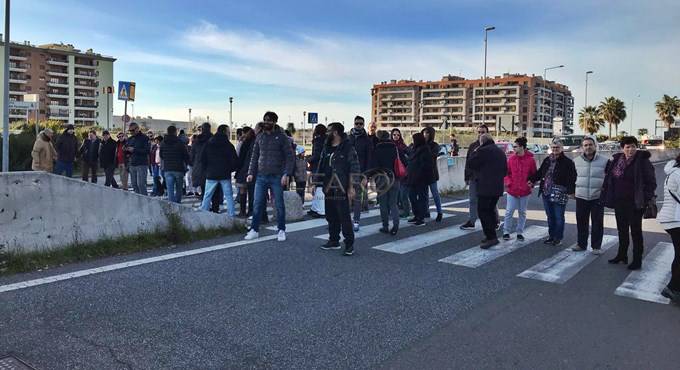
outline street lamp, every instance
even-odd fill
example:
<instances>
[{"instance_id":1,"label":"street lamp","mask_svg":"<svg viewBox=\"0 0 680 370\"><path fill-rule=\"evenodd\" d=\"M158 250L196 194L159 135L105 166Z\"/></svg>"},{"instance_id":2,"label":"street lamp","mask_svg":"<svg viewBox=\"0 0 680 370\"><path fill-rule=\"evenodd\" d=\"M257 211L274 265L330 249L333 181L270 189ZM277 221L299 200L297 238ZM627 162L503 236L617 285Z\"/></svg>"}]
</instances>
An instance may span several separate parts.
<instances>
[{"instance_id":1,"label":"street lamp","mask_svg":"<svg viewBox=\"0 0 680 370\"><path fill-rule=\"evenodd\" d=\"M550 70L562 68L566 67L563 65L557 65L559 66L555 66L544 68L543 81L543 87L546 91L547 89L547 71ZM541 106L539 110L542 116L544 112L541 110L543 110L544 100L544 92L542 92L541 95ZM552 128L552 108L551 106L549 117L549 121ZM546 122L542 122L541 124L543 130L545 123ZM543 132L542 130L543 134L545 134L544 130Z\"/></svg>"},{"instance_id":2,"label":"street lamp","mask_svg":"<svg viewBox=\"0 0 680 370\"><path fill-rule=\"evenodd\" d=\"M585 85L585 102L584 107L587 107L588 105L588 80L589 74L591 74L594 72L592 71L587 71L585 75L586 76Z\"/></svg>"},{"instance_id":3,"label":"street lamp","mask_svg":"<svg viewBox=\"0 0 680 370\"><path fill-rule=\"evenodd\" d=\"M10 0L5 0L5 34L4 32L5 39L4 46L3 91L3 133L2 144L3 142L2 151L2 172L9 172L9 134L10 136L9 127L9 61L10 39Z\"/></svg>"},{"instance_id":4,"label":"street lamp","mask_svg":"<svg viewBox=\"0 0 680 370\"><path fill-rule=\"evenodd\" d=\"M495 30L495 26L487 26L484 30L485 34L484 35L484 64L483 87L483 91L482 114L482 124L486 123L485 122L486 111L485 110L486 90L487 68L487 52L488 36L488 32ZM496 128L496 132L498 132L498 128Z\"/></svg>"},{"instance_id":5,"label":"street lamp","mask_svg":"<svg viewBox=\"0 0 680 370\"><path fill-rule=\"evenodd\" d=\"M234 99L233 97L229 97L230 108L229 111L229 122L230 128L233 125L232 116L233 101Z\"/></svg>"},{"instance_id":6,"label":"street lamp","mask_svg":"<svg viewBox=\"0 0 680 370\"><path fill-rule=\"evenodd\" d=\"M640 97L640 94L637 94L632 100L631 106L630 123L630 135L633 136L634 136L633 131L633 121L634 107L635 99Z\"/></svg>"}]
</instances>

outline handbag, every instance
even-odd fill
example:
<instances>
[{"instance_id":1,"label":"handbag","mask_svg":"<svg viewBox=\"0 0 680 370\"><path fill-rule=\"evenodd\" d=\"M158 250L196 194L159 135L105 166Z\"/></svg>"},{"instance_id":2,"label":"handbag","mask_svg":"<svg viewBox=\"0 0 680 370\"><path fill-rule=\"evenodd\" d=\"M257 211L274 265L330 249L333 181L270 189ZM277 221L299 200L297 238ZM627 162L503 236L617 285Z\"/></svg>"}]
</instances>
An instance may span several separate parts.
<instances>
[{"instance_id":1,"label":"handbag","mask_svg":"<svg viewBox=\"0 0 680 370\"><path fill-rule=\"evenodd\" d=\"M568 196L566 187L559 185L552 184L548 193L548 198L549 202L554 203L562 204L563 205L567 204L568 200Z\"/></svg>"},{"instance_id":2,"label":"handbag","mask_svg":"<svg viewBox=\"0 0 680 370\"><path fill-rule=\"evenodd\" d=\"M657 217L658 209L656 202L656 196L653 196L651 200L649 201L645 207L644 216L643 214L643 219L654 219ZM675 199L675 197L672 193L671 196L672 194Z\"/></svg>"},{"instance_id":3,"label":"handbag","mask_svg":"<svg viewBox=\"0 0 680 370\"><path fill-rule=\"evenodd\" d=\"M393 168L394 166L394 172L395 178L401 179L407 176L407 172L406 168L400 159L399 154L397 149L397 154L394 163Z\"/></svg>"}]
</instances>

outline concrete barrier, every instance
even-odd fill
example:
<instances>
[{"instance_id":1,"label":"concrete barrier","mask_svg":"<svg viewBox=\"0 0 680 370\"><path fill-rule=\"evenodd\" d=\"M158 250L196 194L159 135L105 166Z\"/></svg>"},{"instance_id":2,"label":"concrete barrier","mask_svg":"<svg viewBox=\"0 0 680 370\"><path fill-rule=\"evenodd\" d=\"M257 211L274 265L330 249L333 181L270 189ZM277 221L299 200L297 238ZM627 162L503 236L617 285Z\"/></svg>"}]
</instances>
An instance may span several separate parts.
<instances>
[{"instance_id":1,"label":"concrete barrier","mask_svg":"<svg viewBox=\"0 0 680 370\"><path fill-rule=\"evenodd\" d=\"M78 243L92 242L105 238L113 238L163 230L168 227L171 215L176 215L185 228L194 231L204 228L232 228L236 221L226 215L193 210L189 207L77 180L42 172L12 172L0 174L0 246L11 252L28 252L62 248Z\"/></svg>"},{"instance_id":2,"label":"concrete barrier","mask_svg":"<svg viewBox=\"0 0 680 370\"><path fill-rule=\"evenodd\" d=\"M464 190L466 187L464 180L465 156L460 156L456 157L442 156L437 159L437 164L440 176L438 187L440 191L457 191ZM667 149L665 150L648 150L652 154L650 159L653 163L660 162L666 162L677 157L678 153L680 153L680 149ZM546 154L538 154L534 156L538 167L548 155ZM609 158L617 152L605 151L599 152ZM582 153L579 152L564 153L573 159Z\"/></svg>"}]
</instances>

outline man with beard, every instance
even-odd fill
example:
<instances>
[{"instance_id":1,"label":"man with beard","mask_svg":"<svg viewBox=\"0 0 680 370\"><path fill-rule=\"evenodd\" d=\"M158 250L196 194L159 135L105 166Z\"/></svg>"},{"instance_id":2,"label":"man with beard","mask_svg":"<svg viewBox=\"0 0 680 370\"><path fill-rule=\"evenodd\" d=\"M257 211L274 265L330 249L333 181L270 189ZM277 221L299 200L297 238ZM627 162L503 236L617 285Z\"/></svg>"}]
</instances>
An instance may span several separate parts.
<instances>
[{"instance_id":1,"label":"man with beard","mask_svg":"<svg viewBox=\"0 0 680 370\"><path fill-rule=\"evenodd\" d=\"M281 128L276 125L279 116L273 112L266 112L263 118L262 132L257 135L252 150L250 165L247 178L247 182L255 181L254 212L251 227L244 240L251 240L259 237L259 228L263 215L266 211L266 193L270 188L274 196L276 210L278 231L277 240L281 242L286 240L285 227L285 207L282 189L288 185L289 176L293 174L294 166L294 155L290 141Z\"/></svg>"},{"instance_id":2,"label":"man with beard","mask_svg":"<svg viewBox=\"0 0 680 370\"><path fill-rule=\"evenodd\" d=\"M361 174L365 173L369 166L372 151L374 147L364 128L365 121L363 117L357 115L354 120L354 128L350 131L349 140L350 144L354 147L358 157ZM358 232L361 212L368 209L367 179L363 179L361 185L358 190L359 192L353 202L354 219L353 230Z\"/></svg>"}]
</instances>

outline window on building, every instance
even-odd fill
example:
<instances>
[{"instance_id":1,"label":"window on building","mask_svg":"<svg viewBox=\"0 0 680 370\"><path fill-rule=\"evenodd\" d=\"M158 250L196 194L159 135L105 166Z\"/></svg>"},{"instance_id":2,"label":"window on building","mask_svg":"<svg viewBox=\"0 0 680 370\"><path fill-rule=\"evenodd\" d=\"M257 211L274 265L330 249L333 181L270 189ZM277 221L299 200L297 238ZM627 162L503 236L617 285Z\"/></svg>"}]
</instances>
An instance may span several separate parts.
<instances>
[{"instance_id":1,"label":"window on building","mask_svg":"<svg viewBox=\"0 0 680 370\"><path fill-rule=\"evenodd\" d=\"M39 68L40 70L44 70L45 68L45 66L44 65L40 65Z\"/></svg>"},{"instance_id":2,"label":"window on building","mask_svg":"<svg viewBox=\"0 0 680 370\"><path fill-rule=\"evenodd\" d=\"M527 122L527 115L523 115L522 118L522 122Z\"/></svg>"},{"instance_id":3,"label":"window on building","mask_svg":"<svg viewBox=\"0 0 680 370\"><path fill-rule=\"evenodd\" d=\"M523 107L523 111L522 109L523 113L527 113L528 109L527 107Z\"/></svg>"}]
</instances>

